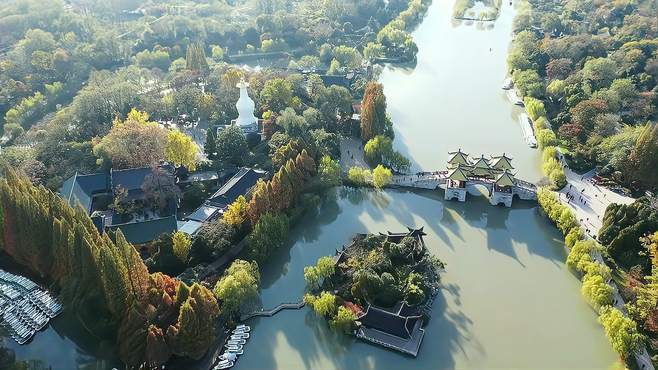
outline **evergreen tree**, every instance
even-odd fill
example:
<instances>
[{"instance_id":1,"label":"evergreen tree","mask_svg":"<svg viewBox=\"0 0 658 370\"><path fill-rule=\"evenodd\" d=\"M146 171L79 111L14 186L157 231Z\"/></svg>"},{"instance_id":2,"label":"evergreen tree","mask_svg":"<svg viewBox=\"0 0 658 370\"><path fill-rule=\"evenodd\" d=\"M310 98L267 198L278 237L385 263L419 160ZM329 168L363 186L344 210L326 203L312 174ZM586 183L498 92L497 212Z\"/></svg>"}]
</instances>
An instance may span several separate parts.
<instances>
[{"instance_id":1,"label":"evergreen tree","mask_svg":"<svg viewBox=\"0 0 658 370\"><path fill-rule=\"evenodd\" d=\"M206 135L206 141L204 145L204 151L209 159L213 160L216 156L216 143L214 130L210 129L208 129Z\"/></svg>"}]
</instances>

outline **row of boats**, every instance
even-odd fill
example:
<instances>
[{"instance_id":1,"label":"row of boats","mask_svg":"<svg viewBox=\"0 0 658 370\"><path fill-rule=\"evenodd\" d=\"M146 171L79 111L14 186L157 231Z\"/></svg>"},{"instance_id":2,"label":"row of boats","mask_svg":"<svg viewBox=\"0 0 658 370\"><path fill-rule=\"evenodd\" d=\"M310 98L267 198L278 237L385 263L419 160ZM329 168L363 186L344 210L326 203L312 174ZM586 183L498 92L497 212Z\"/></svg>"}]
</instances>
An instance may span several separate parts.
<instances>
[{"instance_id":1,"label":"row of boats","mask_svg":"<svg viewBox=\"0 0 658 370\"><path fill-rule=\"evenodd\" d=\"M2 324L6 327L12 338L18 343L22 345L29 341L34 335L38 331L42 329L48 324L49 320L58 315L62 311L62 306L47 292L43 290L36 284L25 277L12 274L0 269L0 316Z\"/></svg>"},{"instance_id":2,"label":"row of boats","mask_svg":"<svg viewBox=\"0 0 658 370\"><path fill-rule=\"evenodd\" d=\"M532 126L532 123L529 117L525 112L519 116L519 122L521 126L524 136L525 142L532 148L537 148L537 143ZM511 78L507 78L503 84L502 89L507 91L507 95L510 101L514 104L523 107L524 105L523 101L518 95L514 86L513 82Z\"/></svg>"},{"instance_id":3,"label":"row of boats","mask_svg":"<svg viewBox=\"0 0 658 370\"><path fill-rule=\"evenodd\" d=\"M238 357L244 353L243 347L250 336L250 327L241 323L234 329L225 346L225 352L219 356L219 361L213 368L213 370L227 369L233 367Z\"/></svg>"}]
</instances>

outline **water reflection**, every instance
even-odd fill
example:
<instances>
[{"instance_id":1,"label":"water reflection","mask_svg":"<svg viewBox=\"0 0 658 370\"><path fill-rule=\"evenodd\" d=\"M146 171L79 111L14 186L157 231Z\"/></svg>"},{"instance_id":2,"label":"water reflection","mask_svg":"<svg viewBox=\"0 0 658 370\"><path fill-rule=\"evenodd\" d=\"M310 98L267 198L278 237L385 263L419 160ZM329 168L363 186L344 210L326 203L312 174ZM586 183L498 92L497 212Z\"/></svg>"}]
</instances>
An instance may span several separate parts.
<instances>
[{"instance_id":1,"label":"water reflection","mask_svg":"<svg viewBox=\"0 0 658 370\"><path fill-rule=\"evenodd\" d=\"M440 191L397 191L377 192L360 189L341 188L318 207L318 218L304 217L305 221L292 231L291 238L294 244L290 250L281 250L263 270L263 306L270 307L284 301L299 300L304 293L303 266L314 263L320 256L333 254L336 248L348 242L354 233L375 232L425 226L427 248L448 263L441 292L435 301L433 312L419 357L414 359L334 333L307 308L297 311L284 311L271 318L254 320L251 340L237 365L237 369L402 369L507 368L605 368L616 359L595 317L580 296L578 281L563 264L565 256L559 234L531 204L520 203L512 209L490 206L486 197L470 197L468 203L444 202ZM308 229L313 230L314 239L305 238Z\"/></svg>"}]
</instances>

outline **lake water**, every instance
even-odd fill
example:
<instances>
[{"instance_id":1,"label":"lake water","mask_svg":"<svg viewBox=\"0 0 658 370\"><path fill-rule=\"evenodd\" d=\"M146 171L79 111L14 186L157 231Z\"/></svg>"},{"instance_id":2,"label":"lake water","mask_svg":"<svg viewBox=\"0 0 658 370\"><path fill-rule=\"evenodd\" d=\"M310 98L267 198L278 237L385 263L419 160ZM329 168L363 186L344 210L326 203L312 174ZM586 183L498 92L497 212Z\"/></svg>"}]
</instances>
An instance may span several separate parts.
<instances>
[{"instance_id":1,"label":"lake water","mask_svg":"<svg viewBox=\"0 0 658 370\"><path fill-rule=\"evenodd\" d=\"M564 266L565 255L562 237L533 204L520 202L510 209L490 206L485 197L470 197L466 203L444 202L439 191L394 191L378 192L341 188L329 192L316 214L308 216L292 230L290 246L276 253L263 270L261 295L264 308L270 308L282 302L298 301L304 293L303 268L349 241L355 233L401 231L408 227L425 227L427 247L448 265L442 277L443 288L436 300L419 355L416 359L335 333L307 308L296 311L284 311L271 318L253 320L251 337L235 368L244 370L275 369L607 369L617 361L593 310L581 298L579 280ZM413 160L415 169L433 170L444 169L448 151L460 148L473 156L505 153L512 157L519 178L534 182L541 179L539 153L525 144L516 116L520 112L508 102L500 88L506 73L505 63L514 12L505 1L500 18L492 27L452 23L452 1L435 0L423 22L413 34L419 48L417 65L412 69L387 67L381 76L396 131L396 147ZM110 368L106 360L111 349L82 334L72 318L63 315L26 347L7 342L19 359L37 359L57 370Z\"/></svg>"},{"instance_id":2,"label":"lake water","mask_svg":"<svg viewBox=\"0 0 658 370\"><path fill-rule=\"evenodd\" d=\"M237 364L238 369L605 369L614 365L617 358L596 319L596 314L580 296L580 281L564 266L565 254L562 237L532 203L519 203L511 209L490 206L485 197L470 197L467 203L444 202L440 192L370 191L341 188L326 197L317 214L294 228L290 247L275 255L263 271L262 301L265 308L300 299L304 292L303 267L314 263L319 257L332 254L356 233L406 230L405 226L425 228L427 247L448 264L442 279L444 288L436 300L419 356L415 359L332 332L325 321L306 308L299 311L283 311L274 317L253 320L251 338ZM500 88L506 76L506 56L510 41L514 10L505 2L500 19L489 26L454 24L451 18L453 1L435 0L423 22L413 34L419 48L417 65L413 68L387 67L381 76L395 128L397 149L412 159L415 169L436 170L445 168L448 152L460 148L473 156L505 153L512 157L519 178L535 182L540 180L540 154L526 145L517 120L518 108L511 105Z\"/></svg>"}]
</instances>

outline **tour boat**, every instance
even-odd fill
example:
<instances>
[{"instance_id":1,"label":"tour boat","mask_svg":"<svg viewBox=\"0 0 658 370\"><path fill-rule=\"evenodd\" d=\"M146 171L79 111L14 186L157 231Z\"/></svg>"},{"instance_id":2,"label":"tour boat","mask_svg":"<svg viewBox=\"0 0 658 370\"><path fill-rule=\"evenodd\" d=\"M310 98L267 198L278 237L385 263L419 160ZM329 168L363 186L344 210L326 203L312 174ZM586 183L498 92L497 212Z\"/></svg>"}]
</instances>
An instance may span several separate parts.
<instances>
[{"instance_id":1,"label":"tour boat","mask_svg":"<svg viewBox=\"0 0 658 370\"><path fill-rule=\"evenodd\" d=\"M241 349L237 350L233 349L228 349L228 352L236 355L241 355L243 354L243 350Z\"/></svg>"},{"instance_id":2,"label":"tour boat","mask_svg":"<svg viewBox=\"0 0 658 370\"><path fill-rule=\"evenodd\" d=\"M239 327L233 330L233 333L239 333L250 332L250 328L249 326L245 326L243 327Z\"/></svg>"},{"instance_id":3,"label":"tour boat","mask_svg":"<svg viewBox=\"0 0 658 370\"><path fill-rule=\"evenodd\" d=\"M234 361L237 359L237 355L234 353L226 352L219 356L219 358L220 362L227 361Z\"/></svg>"},{"instance_id":4,"label":"tour boat","mask_svg":"<svg viewBox=\"0 0 658 370\"><path fill-rule=\"evenodd\" d=\"M236 333L230 336L232 337L230 338L235 339L245 339L249 338L250 334L248 333Z\"/></svg>"},{"instance_id":5,"label":"tour boat","mask_svg":"<svg viewBox=\"0 0 658 370\"><path fill-rule=\"evenodd\" d=\"M226 369L231 367L234 366L234 361L220 361L214 368L213 366L213 370Z\"/></svg>"},{"instance_id":6,"label":"tour boat","mask_svg":"<svg viewBox=\"0 0 658 370\"><path fill-rule=\"evenodd\" d=\"M226 348L230 351L231 350L242 350L243 348L243 346L241 345L236 345L226 344L225 347Z\"/></svg>"},{"instance_id":7,"label":"tour boat","mask_svg":"<svg viewBox=\"0 0 658 370\"><path fill-rule=\"evenodd\" d=\"M524 104L522 100L520 99L515 90L516 89L511 89L507 90L507 95L510 101L514 104L519 106L523 106Z\"/></svg>"},{"instance_id":8,"label":"tour boat","mask_svg":"<svg viewBox=\"0 0 658 370\"><path fill-rule=\"evenodd\" d=\"M230 340L226 343L231 344L242 345L246 344L246 340L244 339L232 339L234 340Z\"/></svg>"},{"instance_id":9,"label":"tour boat","mask_svg":"<svg viewBox=\"0 0 658 370\"><path fill-rule=\"evenodd\" d=\"M522 112L519 117L519 122L521 126L524 135L524 139L531 148L537 148L537 142L532 128L531 121L528 115Z\"/></svg>"}]
</instances>

